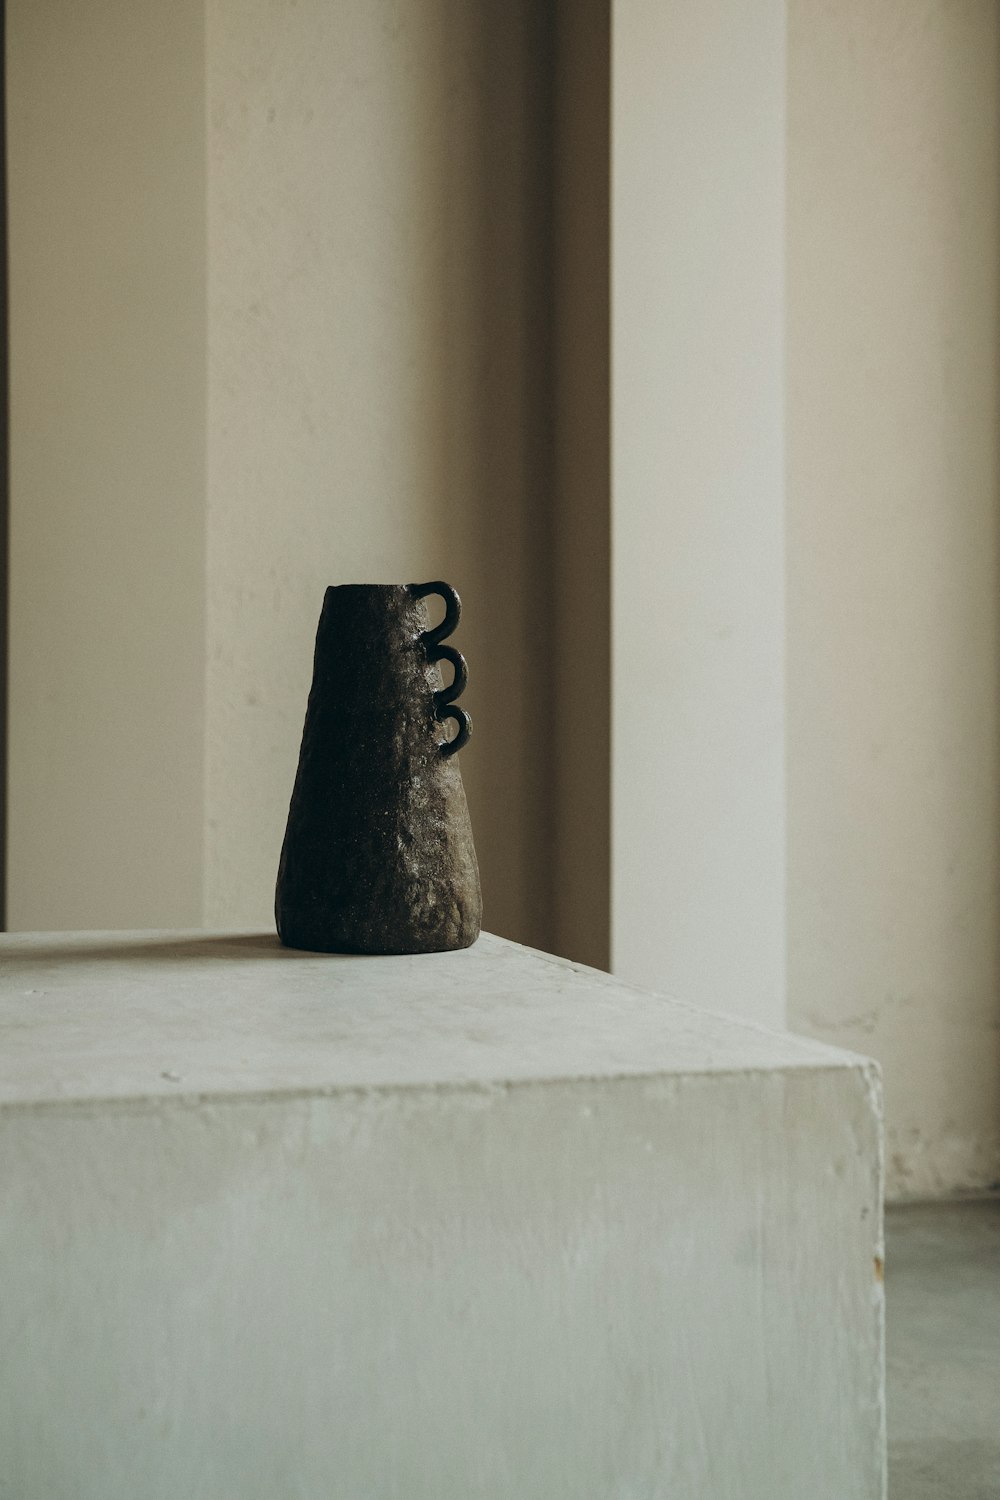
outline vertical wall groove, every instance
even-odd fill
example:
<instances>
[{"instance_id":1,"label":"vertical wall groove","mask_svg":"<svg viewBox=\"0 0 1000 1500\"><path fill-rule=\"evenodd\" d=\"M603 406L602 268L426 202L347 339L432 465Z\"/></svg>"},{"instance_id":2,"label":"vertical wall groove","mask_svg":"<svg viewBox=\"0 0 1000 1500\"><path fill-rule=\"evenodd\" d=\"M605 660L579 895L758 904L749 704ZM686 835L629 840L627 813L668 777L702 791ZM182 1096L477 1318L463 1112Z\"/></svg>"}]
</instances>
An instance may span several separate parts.
<instances>
[{"instance_id":1,"label":"vertical wall groove","mask_svg":"<svg viewBox=\"0 0 1000 1500\"><path fill-rule=\"evenodd\" d=\"M7 803L8 790L7 745L8 741L9 571L9 394L8 385L9 345L8 322L6 118L6 5L0 0L0 930L6 930L7 912Z\"/></svg>"},{"instance_id":2,"label":"vertical wall groove","mask_svg":"<svg viewBox=\"0 0 1000 1500\"><path fill-rule=\"evenodd\" d=\"M554 448L552 554L554 589L553 654L554 837L551 854L554 895L552 946L562 955L606 969L610 961L610 307L609 295L610 11L608 0L557 0L554 93L553 183Z\"/></svg>"}]
</instances>

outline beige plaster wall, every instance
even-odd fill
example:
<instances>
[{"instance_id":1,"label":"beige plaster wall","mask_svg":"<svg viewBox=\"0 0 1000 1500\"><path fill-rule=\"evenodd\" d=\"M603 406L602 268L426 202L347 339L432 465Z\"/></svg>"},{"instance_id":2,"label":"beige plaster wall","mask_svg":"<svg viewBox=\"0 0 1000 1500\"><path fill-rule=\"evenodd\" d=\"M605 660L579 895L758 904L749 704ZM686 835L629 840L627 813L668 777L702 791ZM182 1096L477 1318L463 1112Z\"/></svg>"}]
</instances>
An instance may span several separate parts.
<instances>
[{"instance_id":1,"label":"beige plaster wall","mask_svg":"<svg viewBox=\"0 0 1000 1500\"><path fill-rule=\"evenodd\" d=\"M24 928L270 922L273 884L309 682L313 633L327 582L449 577L467 600L458 643L469 655L475 739L463 758L491 928L546 947L551 943L552 491L551 341L552 8L419 0L339 6L215 0L173 7L95 0L68 9L52 0L11 0L10 33L13 450L10 926Z\"/></svg>"},{"instance_id":2,"label":"beige plaster wall","mask_svg":"<svg viewBox=\"0 0 1000 1500\"><path fill-rule=\"evenodd\" d=\"M205 916L213 924L266 924L311 672L312 641L326 584L447 577L463 594L467 609L455 641L468 655L475 738L461 757L483 875L486 924L493 930L547 947L550 936L550 388L549 135L551 40L547 9L522 0L466 6L447 0L359 0L335 7L322 0L208 0L208 631Z\"/></svg>"},{"instance_id":3,"label":"beige plaster wall","mask_svg":"<svg viewBox=\"0 0 1000 1500\"><path fill-rule=\"evenodd\" d=\"M1000 142L997 6L987 0L835 0L790 0L788 113L788 900L790 1020L797 1028L877 1056L885 1070L890 1192L919 1194L984 1185L1000 1178L1000 499L998 491L998 329Z\"/></svg>"},{"instance_id":4,"label":"beige plaster wall","mask_svg":"<svg viewBox=\"0 0 1000 1500\"><path fill-rule=\"evenodd\" d=\"M13 928L170 926L199 922L202 913L205 320L203 18L201 0L76 0L7 0L10 271L11 457L8 925Z\"/></svg>"}]
</instances>

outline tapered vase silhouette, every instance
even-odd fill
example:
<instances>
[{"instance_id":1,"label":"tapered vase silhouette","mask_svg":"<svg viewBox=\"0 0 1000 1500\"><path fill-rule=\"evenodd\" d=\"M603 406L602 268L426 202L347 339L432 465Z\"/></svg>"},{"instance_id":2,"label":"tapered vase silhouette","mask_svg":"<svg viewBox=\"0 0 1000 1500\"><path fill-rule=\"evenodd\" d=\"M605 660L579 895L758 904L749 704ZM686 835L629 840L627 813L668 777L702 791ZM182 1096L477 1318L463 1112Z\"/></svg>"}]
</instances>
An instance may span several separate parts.
<instances>
[{"instance_id":1,"label":"tapered vase silhouette","mask_svg":"<svg viewBox=\"0 0 1000 1500\"><path fill-rule=\"evenodd\" d=\"M275 910L279 938L289 947L328 952L404 954L466 948L478 938L481 925L481 894L478 868L458 754L471 735L471 718L455 702L468 681L464 657L444 640L459 622L460 598L449 585L438 581L422 585L344 585L327 588L316 637L313 677L277 879ZM445 600L445 617L431 629L424 600L435 593ZM451 664L454 679L443 687L440 662Z\"/></svg>"}]
</instances>

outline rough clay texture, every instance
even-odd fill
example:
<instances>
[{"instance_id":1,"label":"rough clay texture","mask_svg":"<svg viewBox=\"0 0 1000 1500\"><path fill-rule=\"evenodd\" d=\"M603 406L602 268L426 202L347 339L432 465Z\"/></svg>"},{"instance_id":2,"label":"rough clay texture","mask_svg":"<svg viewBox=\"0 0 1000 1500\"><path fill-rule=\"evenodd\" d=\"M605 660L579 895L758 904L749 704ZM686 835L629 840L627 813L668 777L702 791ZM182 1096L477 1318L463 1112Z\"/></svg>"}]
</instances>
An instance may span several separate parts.
<instances>
[{"instance_id":1,"label":"rough clay texture","mask_svg":"<svg viewBox=\"0 0 1000 1500\"><path fill-rule=\"evenodd\" d=\"M481 924L481 898L478 867L458 758L441 754L444 733L434 714L433 692L441 684L437 668L429 665L421 636L428 627L427 611L406 585L344 585L327 589L316 638L313 680L278 875L275 913L279 935L285 945L314 951L401 954L466 948L478 938Z\"/></svg>"}]
</instances>

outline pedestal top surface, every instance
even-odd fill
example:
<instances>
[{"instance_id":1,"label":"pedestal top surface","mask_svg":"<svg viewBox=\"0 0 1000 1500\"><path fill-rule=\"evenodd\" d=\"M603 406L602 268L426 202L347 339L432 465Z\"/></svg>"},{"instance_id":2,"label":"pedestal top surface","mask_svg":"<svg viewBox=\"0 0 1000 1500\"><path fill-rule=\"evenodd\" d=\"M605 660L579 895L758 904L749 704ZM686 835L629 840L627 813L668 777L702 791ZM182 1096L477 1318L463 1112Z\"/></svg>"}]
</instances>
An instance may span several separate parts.
<instances>
[{"instance_id":1,"label":"pedestal top surface","mask_svg":"<svg viewBox=\"0 0 1000 1500\"><path fill-rule=\"evenodd\" d=\"M277 1094L418 1086L494 1086L537 1080L691 1074L858 1065L864 1060L804 1038L778 1033L629 986L609 976L486 934L468 951L384 958L311 954L283 949L272 935L196 931L6 935L0 939L0 1107L122 1099Z\"/></svg>"}]
</instances>

